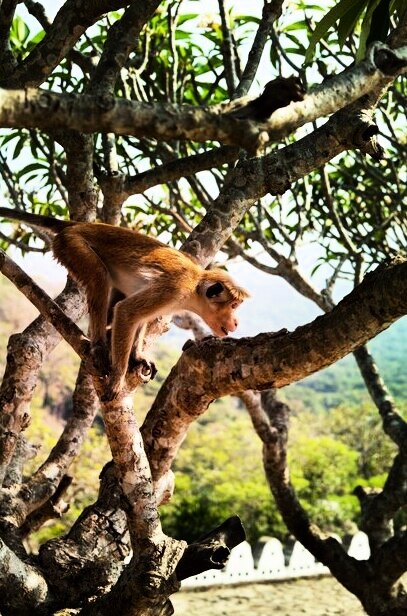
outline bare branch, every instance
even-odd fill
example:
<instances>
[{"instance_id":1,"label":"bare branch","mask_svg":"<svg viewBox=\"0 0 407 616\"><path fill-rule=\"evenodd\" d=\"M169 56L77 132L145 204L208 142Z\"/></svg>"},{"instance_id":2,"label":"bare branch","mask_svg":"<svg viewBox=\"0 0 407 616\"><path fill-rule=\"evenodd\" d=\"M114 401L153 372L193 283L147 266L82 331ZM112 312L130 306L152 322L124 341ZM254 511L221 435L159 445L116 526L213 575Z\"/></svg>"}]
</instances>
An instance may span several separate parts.
<instances>
[{"instance_id":1,"label":"bare branch","mask_svg":"<svg viewBox=\"0 0 407 616\"><path fill-rule=\"evenodd\" d=\"M226 80L229 97L232 97L237 83L237 77L235 67L236 58L235 57L235 52L232 40L231 33L226 14L225 7L225 0L218 0L219 11L221 19L222 35L223 36L222 51L224 70L224 75Z\"/></svg>"},{"instance_id":2,"label":"bare branch","mask_svg":"<svg viewBox=\"0 0 407 616\"><path fill-rule=\"evenodd\" d=\"M0 90L0 125L6 127L33 127L51 129L70 128L86 132L100 131L162 139L191 139L197 141L218 140L225 144L237 144L253 153L268 140L279 140L300 126L319 117L332 113L371 92L379 93L400 73L406 70L407 60L407 46L394 51L378 43L372 49L368 58L356 66L348 69L311 93L302 101L277 110L268 123L259 125L248 120L240 120L227 115L227 106L214 106L209 111L186 105L131 103L111 97L98 97L37 91Z\"/></svg>"},{"instance_id":3,"label":"bare branch","mask_svg":"<svg viewBox=\"0 0 407 616\"><path fill-rule=\"evenodd\" d=\"M249 90L256 75L265 46L270 38L270 34L274 23L280 17L284 0L264 0L262 17L251 48L249 53L247 62L235 94L234 98L245 96Z\"/></svg>"}]
</instances>

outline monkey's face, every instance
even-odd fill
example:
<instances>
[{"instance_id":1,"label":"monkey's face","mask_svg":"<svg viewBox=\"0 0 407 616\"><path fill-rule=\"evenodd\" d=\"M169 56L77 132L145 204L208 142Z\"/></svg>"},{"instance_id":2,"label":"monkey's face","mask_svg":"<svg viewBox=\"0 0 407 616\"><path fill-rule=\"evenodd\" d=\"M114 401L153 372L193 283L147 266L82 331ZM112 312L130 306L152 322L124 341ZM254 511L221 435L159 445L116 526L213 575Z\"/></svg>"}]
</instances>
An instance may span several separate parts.
<instances>
[{"instance_id":1,"label":"monkey's face","mask_svg":"<svg viewBox=\"0 0 407 616\"><path fill-rule=\"evenodd\" d=\"M250 295L243 288L237 287L230 277L221 271L215 273L220 279L214 279L212 270L212 277L203 281L198 285L197 292L198 302L195 302L190 308L202 317L216 336L223 337L236 330L238 322L235 312L244 299Z\"/></svg>"},{"instance_id":2,"label":"monkey's face","mask_svg":"<svg viewBox=\"0 0 407 616\"><path fill-rule=\"evenodd\" d=\"M215 335L221 337L227 336L230 333L234 332L238 326L238 320L235 313L236 308L240 305L240 302L229 302L224 304L214 303L209 305L210 310L205 319L207 323Z\"/></svg>"}]
</instances>

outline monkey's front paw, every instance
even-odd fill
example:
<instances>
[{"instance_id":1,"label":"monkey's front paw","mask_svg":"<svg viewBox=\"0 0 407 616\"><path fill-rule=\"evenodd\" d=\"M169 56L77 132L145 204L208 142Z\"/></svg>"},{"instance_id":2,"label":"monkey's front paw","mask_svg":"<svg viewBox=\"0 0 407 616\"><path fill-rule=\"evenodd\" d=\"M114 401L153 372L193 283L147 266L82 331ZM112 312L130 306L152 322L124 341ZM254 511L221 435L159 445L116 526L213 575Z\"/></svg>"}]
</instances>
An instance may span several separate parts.
<instances>
[{"instance_id":1,"label":"monkey's front paw","mask_svg":"<svg viewBox=\"0 0 407 616\"><path fill-rule=\"evenodd\" d=\"M157 372L155 364L151 361L142 358L138 359L133 359L129 368L130 373L136 373L143 382L146 383L154 378Z\"/></svg>"}]
</instances>

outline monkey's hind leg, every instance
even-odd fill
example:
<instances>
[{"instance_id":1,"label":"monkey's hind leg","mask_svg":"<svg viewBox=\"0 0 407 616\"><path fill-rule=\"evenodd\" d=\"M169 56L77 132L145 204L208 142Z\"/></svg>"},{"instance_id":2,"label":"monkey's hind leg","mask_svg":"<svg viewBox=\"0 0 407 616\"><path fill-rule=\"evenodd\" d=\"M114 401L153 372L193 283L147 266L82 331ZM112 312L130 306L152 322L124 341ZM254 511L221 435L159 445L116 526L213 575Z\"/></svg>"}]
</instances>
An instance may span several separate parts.
<instances>
[{"instance_id":1,"label":"monkey's hind leg","mask_svg":"<svg viewBox=\"0 0 407 616\"><path fill-rule=\"evenodd\" d=\"M61 264L65 266L79 284L85 289L89 313L89 331L91 340L90 371L95 371L99 375L107 375L110 371L109 349L106 336L108 305L111 286L108 273L103 262L80 234L75 227L68 227L56 236L53 243L53 251L55 256Z\"/></svg>"}]
</instances>

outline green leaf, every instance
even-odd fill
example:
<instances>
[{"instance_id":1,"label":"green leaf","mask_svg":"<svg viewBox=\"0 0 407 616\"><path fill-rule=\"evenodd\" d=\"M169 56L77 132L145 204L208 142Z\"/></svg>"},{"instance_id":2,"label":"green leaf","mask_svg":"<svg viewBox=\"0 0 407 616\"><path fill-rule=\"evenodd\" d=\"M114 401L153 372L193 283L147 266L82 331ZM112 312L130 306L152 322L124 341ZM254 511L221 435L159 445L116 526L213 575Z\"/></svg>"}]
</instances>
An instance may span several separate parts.
<instances>
[{"instance_id":1,"label":"green leaf","mask_svg":"<svg viewBox=\"0 0 407 616\"><path fill-rule=\"evenodd\" d=\"M17 158L20 154L22 150L26 143L26 136L24 135L22 135L17 142L16 147L15 145L14 151L12 156L13 160Z\"/></svg>"},{"instance_id":2,"label":"green leaf","mask_svg":"<svg viewBox=\"0 0 407 616\"><path fill-rule=\"evenodd\" d=\"M178 21L178 25L181 25L186 22L197 18L198 16L198 14L194 13L189 13L191 14L186 14L179 16Z\"/></svg>"},{"instance_id":3,"label":"green leaf","mask_svg":"<svg viewBox=\"0 0 407 616\"><path fill-rule=\"evenodd\" d=\"M1 136L1 139L0 139L3 146L10 142L11 141L20 137L21 133L19 132L12 132L14 133L7 134L3 136Z\"/></svg>"},{"instance_id":4,"label":"green leaf","mask_svg":"<svg viewBox=\"0 0 407 616\"><path fill-rule=\"evenodd\" d=\"M21 177L33 171L41 170L45 170L48 169L48 164L44 162L45 163L35 162L37 163L32 163L23 168L19 173L18 176Z\"/></svg>"},{"instance_id":5,"label":"green leaf","mask_svg":"<svg viewBox=\"0 0 407 616\"><path fill-rule=\"evenodd\" d=\"M340 19L350 10L354 8L355 0L341 0L324 16L315 29L311 37L309 45L305 57L305 62L308 63L312 58L317 44L333 25ZM366 0L359 0L359 3L366 3Z\"/></svg>"},{"instance_id":6,"label":"green leaf","mask_svg":"<svg viewBox=\"0 0 407 616\"><path fill-rule=\"evenodd\" d=\"M360 0L359 2L355 2L354 6L342 17L339 23L338 28L338 41L341 47L342 47L351 33L354 29L362 13L366 7L366 0Z\"/></svg>"},{"instance_id":7,"label":"green leaf","mask_svg":"<svg viewBox=\"0 0 407 616\"><path fill-rule=\"evenodd\" d=\"M21 17L16 16L13 21L11 32L11 39L16 39L12 42L24 43L29 35L29 29Z\"/></svg>"}]
</instances>

